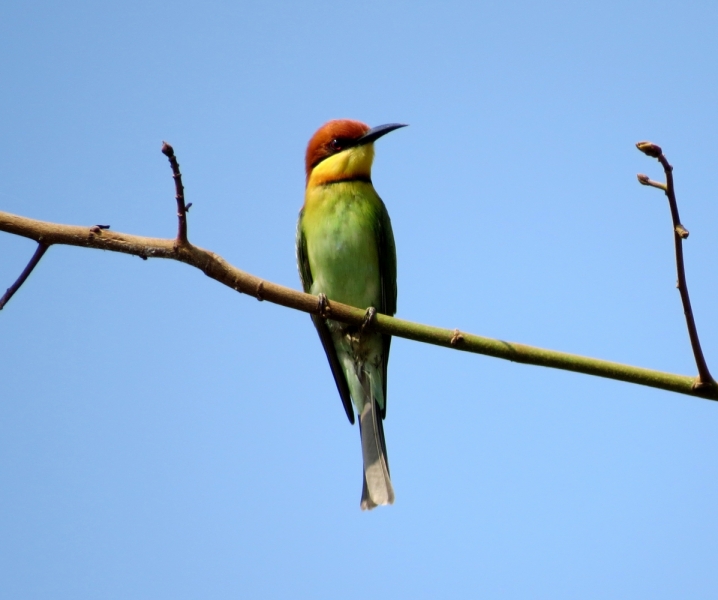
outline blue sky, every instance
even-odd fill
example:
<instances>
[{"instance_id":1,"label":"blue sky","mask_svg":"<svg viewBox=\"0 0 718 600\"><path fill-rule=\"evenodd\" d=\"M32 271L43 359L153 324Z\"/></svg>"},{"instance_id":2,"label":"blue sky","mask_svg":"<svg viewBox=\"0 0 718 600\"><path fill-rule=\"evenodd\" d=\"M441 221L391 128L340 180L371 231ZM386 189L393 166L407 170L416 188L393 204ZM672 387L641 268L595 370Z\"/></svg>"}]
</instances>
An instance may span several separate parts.
<instances>
[{"instance_id":1,"label":"blue sky","mask_svg":"<svg viewBox=\"0 0 718 600\"><path fill-rule=\"evenodd\" d=\"M390 210L398 249L400 318L684 374L695 372L677 291L668 206L661 193L637 185L636 172L660 177L659 165L634 149L638 140L659 142L674 165L682 219L692 234L685 246L690 292L707 359L718 372L718 234L714 151L718 122L718 6L707 2L375 2L127 2L115 5L71 1L10 3L0 8L0 208L30 217L72 224L108 223L117 231L170 238L176 231L173 185L161 141L173 143L183 171L190 211L190 240L254 274L298 289L293 232L303 195L303 154L308 137L328 118L350 117L375 125L398 121L411 125L378 141L373 181ZM81 249L53 247L0 317L0 597L7 598L505 598L713 598L718 581L717 466L718 406L705 400L394 340L391 356L386 434L397 504L368 513L360 512L361 458L358 429L349 427L318 340L308 316L234 293L184 265ZM0 288L11 284L34 251L34 243L0 234Z\"/></svg>"}]
</instances>

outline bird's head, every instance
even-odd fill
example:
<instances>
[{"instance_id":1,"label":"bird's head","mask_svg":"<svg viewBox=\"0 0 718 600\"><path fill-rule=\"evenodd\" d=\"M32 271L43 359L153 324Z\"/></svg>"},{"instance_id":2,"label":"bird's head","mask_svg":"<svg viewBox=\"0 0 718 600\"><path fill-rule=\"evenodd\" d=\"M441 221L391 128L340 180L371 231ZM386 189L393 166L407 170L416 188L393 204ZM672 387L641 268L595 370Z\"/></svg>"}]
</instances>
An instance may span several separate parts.
<instances>
[{"instance_id":1,"label":"bird's head","mask_svg":"<svg viewBox=\"0 0 718 600\"><path fill-rule=\"evenodd\" d=\"M373 142L384 135L406 125L400 124L387 124L372 128L362 122L345 119L329 121L317 130L308 143L306 155L306 165L307 185L311 183L318 185L338 180L362 177L369 178L374 154Z\"/></svg>"}]
</instances>

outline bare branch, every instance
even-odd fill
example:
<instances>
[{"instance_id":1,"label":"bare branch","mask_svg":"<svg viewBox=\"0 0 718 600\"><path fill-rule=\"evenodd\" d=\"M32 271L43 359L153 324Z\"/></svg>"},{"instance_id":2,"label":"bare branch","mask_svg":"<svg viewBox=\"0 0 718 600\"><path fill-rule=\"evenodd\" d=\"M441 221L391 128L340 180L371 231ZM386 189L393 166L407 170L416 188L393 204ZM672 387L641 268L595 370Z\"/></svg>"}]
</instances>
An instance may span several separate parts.
<instances>
[{"instance_id":1,"label":"bare branch","mask_svg":"<svg viewBox=\"0 0 718 600\"><path fill-rule=\"evenodd\" d=\"M266 281L238 269L216 254L189 244L176 247L176 240L143 237L102 230L94 232L91 228L50 223L27 218L0 211L0 230L46 243L71 245L125 253L143 257L163 258L181 261L202 270L206 275L235 290L263 300L308 313L320 315L330 309L317 297ZM695 388L693 377L668 373L473 335L457 330L439 328L411 322L376 313L370 323L372 331L421 342L517 362L571 371L618 380L712 400L718 400L718 388ZM365 323L367 316L366 310L352 307L336 302L331 302L331 319L359 326Z\"/></svg>"},{"instance_id":2,"label":"bare branch","mask_svg":"<svg viewBox=\"0 0 718 600\"><path fill-rule=\"evenodd\" d=\"M683 307L690 340L699 375L695 383L696 390L715 390L718 386L711 375L704 357L700 343L689 296L685 272L682 241L690 236L688 230L681 224L676 199L672 168L659 146L650 142L640 142L635 145L643 153L658 160L663 167L666 178L666 185L653 182L644 175L639 175L637 180L644 185L651 185L663 190L668 199L672 218L677 271L678 286Z\"/></svg>"},{"instance_id":3,"label":"bare branch","mask_svg":"<svg viewBox=\"0 0 718 600\"><path fill-rule=\"evenodd\" d=\"M39 242L36 250L29 262L18 278L12 286L6 290L5 294L0 299L0 310L2 310L7 303L23 284L41 259L49 247L50 246L43 242Z\"/></svg>"},{"instance_id":4,"label":"bare branch","mask_svg":"<svg viewBox=\"0 0 718 600\"><path fill-rule=\"evenodd\" d=\"M186 214L191 204L185 206L184 189L179 164L174 153L173 147L169 144L163 141L162 151L168 158L172 169L176 192L178 224L177 245L180 246L188 243L187 230L187 221Z\"/></svg>"}]
</instances>

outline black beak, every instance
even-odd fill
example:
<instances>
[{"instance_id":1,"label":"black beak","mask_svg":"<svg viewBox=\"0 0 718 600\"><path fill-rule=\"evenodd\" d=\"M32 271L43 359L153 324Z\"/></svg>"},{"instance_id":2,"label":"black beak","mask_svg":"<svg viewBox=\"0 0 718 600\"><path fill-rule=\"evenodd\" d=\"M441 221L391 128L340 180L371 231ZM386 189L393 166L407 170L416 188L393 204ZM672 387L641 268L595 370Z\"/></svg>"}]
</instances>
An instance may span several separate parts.
<instances>
[{"instance_id":1,"label":"black beak","mask_svg":"<svg viewBox=\"0 0 718 600\"><path fill-rule=\"evenodd\" d=\"M406 124L399 124L394 123L390 124L387 124L374 127L356 141L353 145L358 146L372 143L386 134L399 128L407 126Z\"/></svg>"}]
</instances>

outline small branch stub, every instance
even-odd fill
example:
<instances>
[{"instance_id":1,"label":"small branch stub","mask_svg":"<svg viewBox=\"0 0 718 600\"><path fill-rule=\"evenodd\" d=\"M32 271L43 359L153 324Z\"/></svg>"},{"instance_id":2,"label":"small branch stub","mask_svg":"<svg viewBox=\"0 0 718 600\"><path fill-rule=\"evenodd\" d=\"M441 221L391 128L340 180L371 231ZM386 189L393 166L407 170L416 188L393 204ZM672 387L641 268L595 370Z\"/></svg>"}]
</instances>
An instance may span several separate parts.
<instances>
[{"instance_id":1,"label":"small branch stub","mask_svg":"<svg viewBox=\"0 0 718 600\"><path fill-rule=\"evenodd\" d=\"M184 190L180 167L175 155L173 148L170 144L163 142L162 151L168 158L172 169L176 192L178 224L178 230L176 242L178 246L184 245L188 244L187 229L187 221L186 214L189 207L185 205Z\"/></svg>"},{"instance_id":2,"label":"small branch stub","mask_svg":"<svg viewBox=\"0 0 718 600\"><path fill-rule=\"evenodd\" d=\"M680 239L687 239L689 236L689 231L686 229L679 223L675 228L675 232L682 238Z\"/></svg>"},{"instance_id":3,"label":"small branch stub","mask_svg":"<svg viewBox=\"0 0 718 600\"><path fill-rule=\"evenodd\" d=\"M456 347L459 343L464 341L464 337L459 330L460 329L454 329L453 334L450 340L450 345Z\"/></svg>"}]
</instances>

